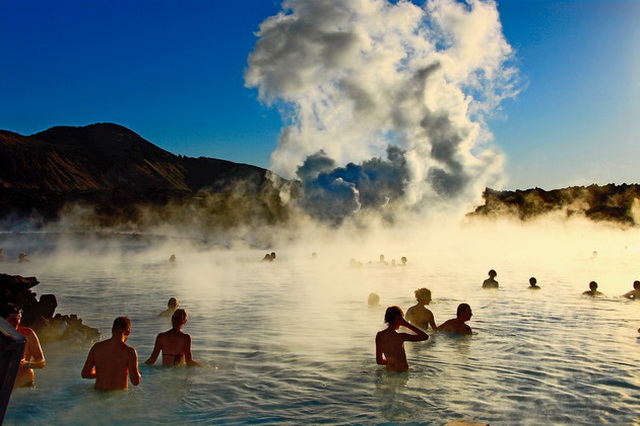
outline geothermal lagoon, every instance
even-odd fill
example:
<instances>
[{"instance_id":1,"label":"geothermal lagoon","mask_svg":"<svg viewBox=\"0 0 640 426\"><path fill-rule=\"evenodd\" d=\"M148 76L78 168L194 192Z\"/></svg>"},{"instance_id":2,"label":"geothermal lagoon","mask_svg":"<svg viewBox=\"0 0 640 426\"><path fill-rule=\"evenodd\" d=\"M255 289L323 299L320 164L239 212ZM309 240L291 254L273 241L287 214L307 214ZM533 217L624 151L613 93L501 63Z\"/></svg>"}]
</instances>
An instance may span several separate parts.
<instances>
[{"instance_id":1,"label":"geothermal lagoon","mask_svg":"<svg viewBox=\"0 0 640 426\"><path fill-rule=\"evenodd\" d=\"M128 237L100 238L54 234L2 234L0 245L6 249L2 272L38 277L37 295L55 293L60 314L74 313L108 338L114 317L127 314L133 322L129 343L138 350L142 384L122 392L101 393L93 390L93 381L81 379L80 372L91 343L56 342L44 345L47 367L36 371L36 388L14 390L5 417L5 424L248 424L366 424L399 423L443 424L459 419L497 424L632 424L640 422L640 338L640 302L619 298L640 275L640 235L637 230L620 230L592 224L524 225L485 223L450 230L442 229L380 232L364 237L287 240L265 249L232 244L226 248L207 246L194 240ZM454 316L459 302L471 304L473 336L454 337L428 331L429 341L405 344L410 368L408 374L390 374L375 363L374 334L385 327L382 315L389 304L407 308L414 304L413 290L429 287L434 296L430 307L438 325ZM167 318L157 318L170 297L177 297L190 316L184 331L192 335L194 358L204 364L197 368L148 366L142 363L150 355L156 334L171 328ZM481 284L490 268L498 271L499 290L482 290ZM596 299L580 296L592 279L607 296ZM28 251L31 263L15 264L10 254ZM379 306L368 307L367 297L373 291L381 297ZM529 276L536 276L541 291L527 290ZM265 252L276 251L276 262L260 263ZM403 256L409 258L407 266L391 266ZM351 267L351 258L363 263L361 267ZM178 257L174 264L167 261L172 252ZM389 264L376 263L382 253Z\"/></svg>"}]
</instances>

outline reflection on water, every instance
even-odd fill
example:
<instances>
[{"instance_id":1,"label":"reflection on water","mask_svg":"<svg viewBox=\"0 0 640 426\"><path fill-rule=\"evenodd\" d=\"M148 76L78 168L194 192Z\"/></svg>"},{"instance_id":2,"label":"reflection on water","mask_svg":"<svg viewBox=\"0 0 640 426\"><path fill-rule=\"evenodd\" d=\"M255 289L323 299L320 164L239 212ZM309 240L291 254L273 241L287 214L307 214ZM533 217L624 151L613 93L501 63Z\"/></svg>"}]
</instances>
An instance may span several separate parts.
<instances>
[{"instance_id":1,"label":"reflection on water","mask_svg":"<svg viewBox=\"0 0 640 426\"><path fill-rule=\"evenodd\" d=\"M279 250L276 263L261 263L262 250L213 251L182 250L175 265L166 261L175 248L153 249L127 241L126 246L110 243L62 254L35 243L30 249L31 264L3 263L1 272L37 276L42 283L34 289L40 294L57 294L60 313L77 313L86 323L108 334L114 317L127 314L132 320L131 343L143 361L150 354L156 334L170 328L168 320L155 317L165 307L169 297L175 296L190 315L185 331L193 336L194 358L204 363L203 367L170 369L141 365L142 384L125 392L99 393L92 391L93 382L81 379L79 374L90 346L46 345L47 368L37 372L37 388L16 390L6 413L6 424L220 423L345 423L416 422L439 425L457 419L484 421L494 424L630 424L639 422L640 303L611 297L623 293L638 276L639 254L633 250L606 251L601 248L595 261L589 244L579 250L497 258L493 254L469 255L453 246L444 251L406 250L387 257L409 256L408 266L350 268L349 260L354 254L335 251L332 256L315 247L302 255L299 250ZM375 364L374 336L383 327L384 308L392 303L407 308L414 304L413 291L425 285L433 291L432 310L438 324L454 316L457 303L467 302L473 307L473 336L457 338L435 334L429 341L405 344L411 369L408 374L389 374ZM592 299L579 296L594 275L610 298ZM500 290L482 290L480 286L489 268L497 268ZM542 290L533 293L527 289L529 276L536 275ZM379 293L382 304L371 308L366 302L370 292ZM18 241L4 241L5 253L20 249ZM375 246L369 258L375 259L381 250Z\"/></svg>"}]
</instances>

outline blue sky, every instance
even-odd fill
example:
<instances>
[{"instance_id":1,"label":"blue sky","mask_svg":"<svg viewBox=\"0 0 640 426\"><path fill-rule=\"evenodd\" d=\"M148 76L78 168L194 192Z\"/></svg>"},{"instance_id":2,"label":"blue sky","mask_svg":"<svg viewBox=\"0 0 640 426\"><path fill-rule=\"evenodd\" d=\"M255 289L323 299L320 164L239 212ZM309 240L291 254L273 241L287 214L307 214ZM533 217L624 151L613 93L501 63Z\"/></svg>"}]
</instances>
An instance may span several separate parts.
<instances>
[{"instance_id":1,"label":"blue sky","mask_svg":"<svg viewBox=\"0 0 640 426\"><path fill-rule=\"evenodd\" d=\"M0 0L0 128L28 135L59 125L81 126L97 122L113 122L129 128L146 139L175 154L211 157L268 167L282 124L277 111L257 101L257 90L244 87L244 70L256 40L255 32L262 21L280 10L279 1L263 0L210 1L120 0ZM491 122L496 145L507 155L507 189L524 189L535 186L550 189L573 185L640 182L637 163L640 157L640 0L504 0L498 3L505 37L514 48L525 89L516 98L505 101L500 116Z\"/></svg>"}]
</instances>

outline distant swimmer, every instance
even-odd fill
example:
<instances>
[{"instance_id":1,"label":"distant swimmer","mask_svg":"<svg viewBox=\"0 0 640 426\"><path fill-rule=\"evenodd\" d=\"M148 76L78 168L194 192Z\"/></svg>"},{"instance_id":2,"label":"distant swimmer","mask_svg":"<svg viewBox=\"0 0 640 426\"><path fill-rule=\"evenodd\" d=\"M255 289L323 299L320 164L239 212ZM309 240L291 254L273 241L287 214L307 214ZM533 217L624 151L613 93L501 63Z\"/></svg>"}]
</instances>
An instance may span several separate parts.
<instances>
[{"instance_id":1,"label":"distant swimmer","mask_svg":"<svg viewBox=\"0 0 640 426\"><path fill-rule=\"evenodd\" d=\"M597 282L593 281L592 280L589 284L589 286L590 290L584 291L582 295L594 297L600 297L605 295L601 292L597 290L598 286Z\"/></svg>"},{"instance_id":2,"label":"distant swimmer","mask_svg":"<svg viewBox=\"0 0 640 426\"><path fill-rule=\"evenodd\" d=\"M405 266L406 265L408 260L407 261L407 257L403 256L401 258L401 266Z\"/></svg>"},{"instance_id":3,"label":"distant swimmer","mask_svg":"<svg viewBox=\"0 0 640 426\"><path fill-rule=\"evenodd\" d=\"M176 257L175 254L171 254L169 260L169 262L174 262L176 261Z\"/></svg>"},{"instance_id":4,"label":"distant swimmer","mask_svg":"<svg viewBox=\"0 0 640 426\"><path fill-rule=\"evenodd\" d=\"M538 290L542 288L537 285L537 280L535 277L531 277L529 278L529 282L530 286L527 288L530 290Z\"/></svg>"},{"instance_id":5,"label":"distant swimmer","mask_svg":"<svg viewBox=\"0 0 640 426\"><path fill-rule=\"evenodd\" d=\"M443 331L455 334L466 335L472 334L471 328L465 323L471 319L472 315L472 311L470 305L465 303L461 303L457 308L456 318L451 319L442 324L438 327L438 331Z\"/></svg>"},{"instance_id":6,"label":"distant swimmer","mask_svg":"<svg viewBox=\"0 0 640 426\"><path fill-rule=\"evenodd\" d=\"M113 321L111 338L94 344L88 355L81 374L82 378L91 379L96 379L94 389L99 390L122 390L128 388L127 374L134 387L138 385L142 379L138 369L138 357L135 349L125 343L131 331L131 323L128 317L120 316Z\"/></svg>"},{"instance_id":7,"label":"distant swimmer","mask_svg":"<svg viewBox=\"0 0 640 426\"><path fill-rule=\"evenodd\" d=\"M406 320L424 330L427 330L430 325L433 330L437 329L433 313L424 306L429 305L432 299L431 292L428 288L420 288L414 292L417 303L408 309L406 315Z\"/></svg>"},{"instance_id":8,"label":"distant swimmer","mask_svg":"<svg viewBox=\"0 0 640 426\"><path fill-rule=\"evenodd\" d=\"M162 364L165 366L175 366L184 362L189 366L196 366L200 364L197 361L193 360L191 350L191 336L181 331L188 319L187 312L183 309L177 309L172 316L172 329L166 332L158 334L155 343L152 353L145 363L152 366L155 362L162 350Z\"/></svg>"},{"instance_id":9,"label":"distant swimmer","mask_svg":"<svg viewBox=\"0 0 640 426\"><path fill-rule=\"evenodd\" d=\"M4 249L2 248L0 248L0 262L3 262L4 260Z\"/></svg>"},{"instance_id":10,"label":"distant swimmer","mask_svg":"<svg viewBox=\"0 0 640 426\"><path fill-rule=\"evenodd\" d=\"M376 345L376 362L380 365L385 365L386 370L400 372L407 371L409 367L403 345L405 341L423 341L428 339L429 337L423 330L409 323L404 318L403 310L397 306L392 306L387 308L385 315L385 322L389 325L386 329L377 333L375 341ZM407 328L415 334L403 333L396 332L400 326Z\"/></svg>"},{"instance_id":11,"label":"distant swimmer","mask_svg":"<svg viewBox=\"0 0 640 426\"><path fill-rule=\"evenodd\" d=\"M271 261L275 261L276 257L276 253L275 252L271 252L270 255Z\"/></svg>"},{"instance_id":12,"label":"distant swimmer","mask_svg":"<svg viewBox=\"0 0 640 426\"><path fill-rule=\"evenodd\" d=\"M19 253L18 258L18 263L23 263L30 262L30 259L27 259L27 254L23 253Z\"/></svg>"},{"instance_id":13,"label":"distant swimmer","mask_svg":"<svg viewBox=\"0 0 640 426\"><path fill-rule=\"evenodd\" d=\"M22 314L22 309L18 306L12 303L5 303L0 308L0 316L3 318L12 326L25 337L26 342L13 387L31 387L35 386L35 377L34 368L44 368L46 364L42 348L37 335L31 328L21 326Z\"/></svg>"},{"instance_id":14,"label":"distant swimmer","mask_svg":"<svg viewBox=\"0 0 640 426\"><path fill-rule=\"evenodd\" d=\"M483 281L482 287L486 289L494 289L499 288L499 283L495 279L496 275L497 277L497 273L495 270L491 269L488 273L489 277Z\"/></svg>"},{"instance_id":15,"label":"distant swimmer","mask_svg":"<svg viewBox=\"0 0 640 426\"><path fill-rule=\"evenodd\" d=\"M385 261L385 256L384 254L380 254L379 257L379 262L377 263L382 264L387 264L386 259Z\"/></svg>"},{"instance_id":16,"label":"distant swimmer","mask_svg":"<svg viewBox=\"0 0 640 426\"><path fill-rule=\"evenodd\" d=\"M630 291L621 296L629 299L636 300L640 300L640 281L636 280L633 284L633 290Z\"/></svg>"},{"instance_id":17,"label":"distant swimmer","mask_svg":"<svg viewBox=\"0 0 640 426\"><path fill-rule=\"evenodd\" d=\"M167 304L168 308L157 315L160 317L171 317L177 308L178 308L179 302L175 297L171 297L168 301Z\"/></svg>"},{"instance_id":18,"label":"distant swimmer","mask_svg":"<svg viewBox=\"0 0 640 426\"><path fill-rule=\"evenodd\" d=\"M368 305L371 306L376 306L378 305L380 300L380 296L376 293L370 293L368 297Z\"/></svg>"}]
</instances>

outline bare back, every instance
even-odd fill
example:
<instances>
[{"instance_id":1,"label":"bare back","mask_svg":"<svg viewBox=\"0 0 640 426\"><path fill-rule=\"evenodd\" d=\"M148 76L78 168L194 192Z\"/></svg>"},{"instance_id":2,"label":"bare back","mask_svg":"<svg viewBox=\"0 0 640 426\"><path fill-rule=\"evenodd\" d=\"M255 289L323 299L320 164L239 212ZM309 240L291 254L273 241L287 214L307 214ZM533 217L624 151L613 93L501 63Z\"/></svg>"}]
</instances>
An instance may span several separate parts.
<instances>
[{"instance_id":1,"label":"bare back","mask_svg":"<svg viewBox=\"0 0 640 426\"><path fill-rule=\"evenodd\" d=\"M180 365L183 361L190 365L197 364L192 358L191 347L191 336L179 330L172 329L172 330L158 334L156 340L153 351L150 357L146 362L148 364L153 364L161 351L162 353L162 364L166 366Z\"/></svg>"},{"instance_id":2,"label":"bare back","mask_svg":"<svg viewBox=\"0 0 640 426\"><path fill-rule=\"evenodd\" d=\"M127 376L130 376L133 384L138 385L140 378L137 365L138 360L136 350L117 338L112 338L105 341L99 342L94 345L90 351L82 373L83 378L96 378L95 389L100 390L119 390L128 388L128 381Z\"/></svg>"},{"instance_id":3,"label":"bare back","mask_svg":"<svg viewBox=\"0 0 640 426\"><path fill-rule=\"evenodd\" d=\"M458 318L455 318L448 320L437 328L439 331L443 331L455 334L466 335L471 335L472 331L470 327L462 320Z\"/></svg>"},{"instance_id":4,"label":"bare back","mask_svg":"<svg viewBox=\"0 0 640 426\"><path fill-rule=\"evenodd\" d=\"M406 315L406 319L411 323L415 325L424 330L427 330L430 325L434 330L437 328L434 317L433 313L422 305L416 304L408 309Z\"/></svg>"}]
</instances>

